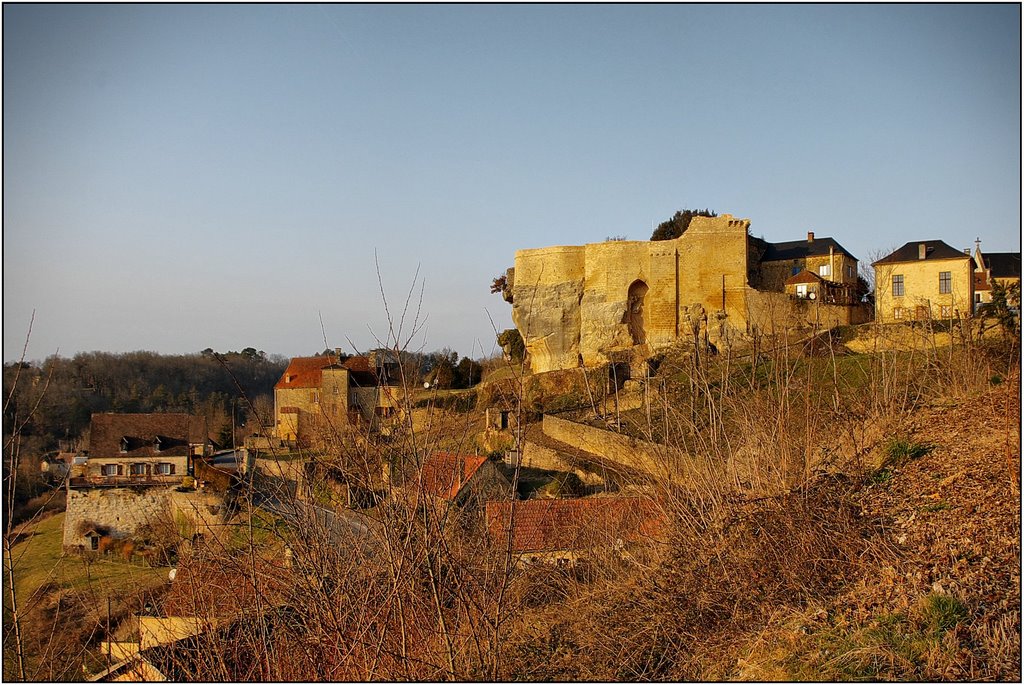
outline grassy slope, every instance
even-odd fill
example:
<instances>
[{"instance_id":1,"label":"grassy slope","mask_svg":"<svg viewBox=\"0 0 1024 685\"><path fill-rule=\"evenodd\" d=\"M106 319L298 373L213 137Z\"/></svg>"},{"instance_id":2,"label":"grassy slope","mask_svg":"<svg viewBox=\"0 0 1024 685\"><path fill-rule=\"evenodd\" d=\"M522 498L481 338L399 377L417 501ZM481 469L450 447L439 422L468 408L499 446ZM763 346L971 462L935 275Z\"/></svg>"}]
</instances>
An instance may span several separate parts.
<instances>
[{"instance_id":1,"label":"grassy slope","mask_svg":"<svg viewBox=\"0 0 1024 685\"><path fill-rule=\"evenodd\" d=\"M118 589L128 587L136 589L166 580L167 569L144 567L109 558L99 558L87 564L79 557L72 555L65 555L62 550L63 523L66 516L62 513L40 521L35 527L34 533L14 546L16 589L22 603L31 602L35 592L48 583L55 583L61 587L77 590L92 589L103 593L107 588Z\"/></svg>"}]
</instances>

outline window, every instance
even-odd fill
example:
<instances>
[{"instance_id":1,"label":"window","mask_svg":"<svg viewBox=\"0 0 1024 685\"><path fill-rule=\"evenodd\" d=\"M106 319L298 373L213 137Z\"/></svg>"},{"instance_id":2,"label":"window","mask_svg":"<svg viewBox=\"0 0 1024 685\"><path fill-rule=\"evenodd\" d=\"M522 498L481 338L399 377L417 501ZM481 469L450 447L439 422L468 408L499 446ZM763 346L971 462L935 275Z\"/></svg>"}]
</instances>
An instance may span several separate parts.
<instances>
[{"instance_id":1,"label":"window","mask_svg":"<svg viewBox=\"0 0 1024 685\"><path fill-rule=\"evenodd\" d=\"M89 536L90 542L90 547L92 551L97 551L99 543L99 536L95 535Z\"/></svg>"},{"instance_id":2,"label":"window","mask_svg":"<svg viewBox=\"0 0 1024 685\"><path fill-rule=\"evenodd\" d=\"M939 273L939 290L940 294L947 294L951 293L951 272L947 271L944 271Z\"/></svg>"},{"instance_id":3,"label":"window","mask_svg":"<svg viewBox=\"0 0 1024 685\"><path fill-rule=\"evenodd\" d=\"M903 275L892 275L892 295L895 297L900 297L904 296L904 279Z\"/></svg>"},{"instance_id":4,"label":"window","mask_svg":"<svg viewBox=\"0 0 1024 685\"><path fill-rule=\"evenodd\" d=\"M117 476L118 468L116 464L104 464L101 468L101 472L103 476Z\"/></svg>"},{"instance_id":5,"label":"window","mask_svg":"<svg viewBox=\"0 0 1024 685\"><path fill-rule=\"evenodd\" d=\"M831 274L831 268L829 264L819 265L819 276L824 277L829 277Z\"/></svg>"},{"instance_id":6,"label":"window","mask_svg":"<svg viewBox=\"0 0 1024 685\"><path fill-rule=\"evenodd\" d=\"M952 307L949 305L940 305L940 314L942 318L947 319L952 317Z\"/></svg>"},{"instance_id":7,"label":"window","mask_svg":"<svg viewBox=\"0 0 1024 685\"><path fill-rule=\"evenodd\" d=\"M174 471L174 465L169 463L161 463L157 465L157 473L161 475L173 475Z\"/></svg>"},{"instance_id":8,"label":"window","mask_svg":"<svg viewBox=\"0 0 1024 685\"><path fill-rule=\"evenodd\" d=\"M808 293L807 292L807 284L796 284L796 293L797 297L802 298L806 298Z\"/></svg>"},{"instance_id":9,"label":"window","mask_svg":"<svg viewBox=\"0 0 1024 685\"><path fill-rule=\"evenodd\" d=\"M903 308L899 307L895 307L894 310L894 319L902 319L903 317Z\"/></svg>"},{"instance_id":10,"label":"window","mask_svg":"<svg viewBox=\"0 0 1024 685\"><path fill-rule=\"evenodd\" d=\"M319 403L319 391L315 390L314 390L312 391L311 392L311 399L314 404Z\"/></svg>"},{"instance_id":11,"label":"window","mask_svg":"<svg viewBox=\"0 0 1024 685\"><path fill-rule=\"evenodd\" d=\"M135 463L130 465L130 474L133 476L144 476L146 473L146 465L141 463Z\"/></svg>"},{"instance_id":12,"label":"window","mask_svg":"<svg viewBox=\"0 0 1024 685\"><path fill-rule=\"evenodd\" d=\"M981 294L979 293L975 293L974 297L974 301L976 304L981 303Z\"/></svg>"},{"instance_id":13,"label":"window","mask_svg":"<svg viewBox=\"0 0 1024 685\"><path fill-rule=\"evenodd\" d=\"M847 280L853 280L855 276L855 271L853 265L846 265L846 270Z\"/></svg>"}]
</instances>

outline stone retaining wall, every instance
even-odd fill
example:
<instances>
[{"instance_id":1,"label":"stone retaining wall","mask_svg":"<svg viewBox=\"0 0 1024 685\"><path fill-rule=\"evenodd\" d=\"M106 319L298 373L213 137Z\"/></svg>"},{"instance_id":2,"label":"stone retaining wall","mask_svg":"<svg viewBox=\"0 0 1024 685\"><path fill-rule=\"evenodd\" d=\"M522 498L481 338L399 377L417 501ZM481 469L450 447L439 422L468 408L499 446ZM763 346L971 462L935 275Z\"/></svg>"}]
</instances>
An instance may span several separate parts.
<instances>
[{"instance_id":1,"label":"stone retaining wall","mask_svg":"<svg viewBox=\"0 0 1024 685\"><path fill-rule=\"evenodd\" d=\"M545 415L543 421L543 432L553 438L608 460L659 478L672 479L684 465L685 454L664 446L567 420Z\"/></svg>"},{"instance_id":2,"label":"stone retaining wall","mask_svg":"<svg viewBox=\"0 0 1024 685\"><path fill-rule=\"evenodd\" d=\"M105 529L108 535L118 538L130 537L141 527L167 517L170 506L171 487L147 487L138 489L126 488L112 488L72 489L68 490L63 539L63 547L89 547L90 541L79 533L79 523L90 522Z\"/></svg>"}]
</instances>

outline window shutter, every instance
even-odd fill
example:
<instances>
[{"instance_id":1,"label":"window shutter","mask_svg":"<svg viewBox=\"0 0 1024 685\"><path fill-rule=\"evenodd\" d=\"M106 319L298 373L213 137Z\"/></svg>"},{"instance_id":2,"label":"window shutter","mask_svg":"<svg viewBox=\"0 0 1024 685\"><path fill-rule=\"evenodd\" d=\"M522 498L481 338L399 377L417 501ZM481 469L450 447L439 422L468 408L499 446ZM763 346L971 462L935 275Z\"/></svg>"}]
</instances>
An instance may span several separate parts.
<instances>
[{"instance_id":1,"label":"window shutter","mask_svg":"<svg viewBox=\"0 0 1024 685\"><path fill-rule=\"evenodd\" d=\"M169 474L174 476L175 472L175 464L171 463L169 466Z\"/></svg>"},{"instance_id":2,"label":"window shutter","mask_svg":"<svg viewBox=\"0 0 1024 685\"><path fill-rule=\"evenodd\" d=\"M124 468L122 464L118 464L116 468L116 472L118 476L123 475L124 471Z\"/></svg>"}]
</instances>

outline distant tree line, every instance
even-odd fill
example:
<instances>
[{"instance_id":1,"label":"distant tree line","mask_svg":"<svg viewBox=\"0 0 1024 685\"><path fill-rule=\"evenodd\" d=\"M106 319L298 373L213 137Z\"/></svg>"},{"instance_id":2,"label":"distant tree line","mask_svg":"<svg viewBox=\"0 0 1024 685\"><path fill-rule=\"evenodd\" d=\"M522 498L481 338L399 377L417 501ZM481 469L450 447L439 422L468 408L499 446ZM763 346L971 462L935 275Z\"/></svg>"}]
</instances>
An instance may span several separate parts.
<instances>
[{"instance_id":1,"label":"distant tree line","mask_svg":"<svg viewBox=\"0 0 1024 685\"><path fill-rule=\"evenodd\" d=\"M83 436L94 412L184 412L205 416L212 435L230 444L233 409L236 426L250 418L248 403L240 401L242 394L262 408L271 407L273 387L287 366L287 358L258 351L253 348L219 354L208 348L197 354L167 355L144 351L124 353L91 352L78 354L71 358L53 356L40 363L21 363L18 390L6 408L4 418L4 434L6 439L16 416L26 422L22 434L22 449L28 453L41 454L58 449L61 441L73 441ZM10 396L20 363L4 363L3 390L5 399Z\"/></svg>"}]
</instances>

